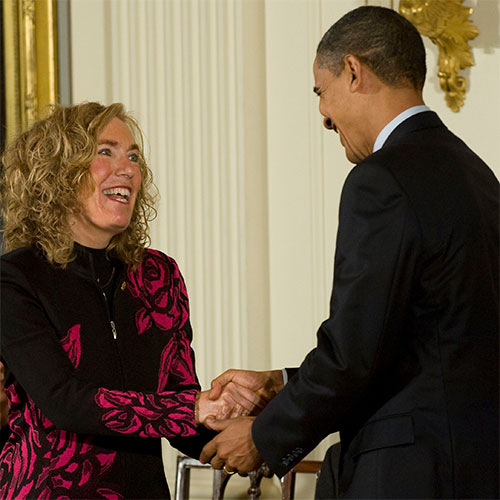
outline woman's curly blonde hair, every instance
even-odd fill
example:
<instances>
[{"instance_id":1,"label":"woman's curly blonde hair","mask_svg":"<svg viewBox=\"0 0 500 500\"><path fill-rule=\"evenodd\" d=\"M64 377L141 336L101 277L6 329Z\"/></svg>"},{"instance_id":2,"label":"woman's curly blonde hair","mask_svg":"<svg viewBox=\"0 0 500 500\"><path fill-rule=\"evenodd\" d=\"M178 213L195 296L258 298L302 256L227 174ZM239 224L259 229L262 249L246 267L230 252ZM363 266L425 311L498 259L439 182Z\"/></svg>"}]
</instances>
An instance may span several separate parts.
<instances>
[{"instance_id":1,"label":"woman's curly blonde hair","mask_svg":"<svg viewBox=\"0 0 500 500\"><path fill-rule=\"evenodd\" d=\"M104 127L115 117L123 121L129 128L140 150L139 164L142 176L142 181L130 223L126 230L112 238L107 250L112 252L124 262L135 268L140 263L144 248L150 244L149 223L156 215L155 203L157 192L152 180L152 174L143 156L144 139L139 125L125 110L121 102L105 106L98 103L90 102L66 107L56 106L48 117L39 121L8 145L2 157L2 170L0 182L1 207L4 226L3 235L5 250L9 251L24 246L34 246L40 249L51 263L65 267L74 257L73 246L74 242L68 216L80 213L82 209L78 195L95 186L89 168L97 153L97 138Z\"/></svg>"}]
</instances>

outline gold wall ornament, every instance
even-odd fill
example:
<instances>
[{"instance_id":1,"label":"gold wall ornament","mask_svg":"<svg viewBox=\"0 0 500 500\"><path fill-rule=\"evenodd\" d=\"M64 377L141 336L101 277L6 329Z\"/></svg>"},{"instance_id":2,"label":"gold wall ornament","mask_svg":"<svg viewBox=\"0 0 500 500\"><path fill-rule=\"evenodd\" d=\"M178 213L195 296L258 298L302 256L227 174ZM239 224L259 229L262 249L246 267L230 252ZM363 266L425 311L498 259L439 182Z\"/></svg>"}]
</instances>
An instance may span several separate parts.
<instances>
[{"instance_id":1,"label":"gold wall ornament","mask_svg":"<svg viewBox=\"0 0 500 500\"><path fill-rule=\"evenodd\" d=\"M21 110L20 115L21 120L20 129L25 130L36 120L37 114L37 84L36 61L35 14L35 0L18 0L19 30L19 54L21 58L19 65L20 103Z\"/></svg>"},{"instance_id":2,"label":"gold wall ornament","mask_svg":"<svg viewBox=\"0 0 500 500\"><path fill-rule=\"evenodd\" d=\"M479 32L469 18L474 9L462 6L463 0L401 0L399 8L400 13L416 26L421 34L430 38L439 48L438 76L441 88L445 93L445 99L447 104L454 112L458 112L465 100L466 86L466 81L464 77L458 75L458 71L474 64L472 53L468 42L476 37Z\"/></svg>"},{"instance_id":3,"label":"gold wall ornament","mask_svg":"<svg viewBox=\"0 0 500 500\"><path fill-rule=\"evenodd\" d=\"M58 98L57 35L56 0L3 0L4 28L5 94L6 126L6 138L7 142L13 139L16 134L26 129L38 119L46 116L50 104L55 104Z\"/></svg>"}]
</instances>

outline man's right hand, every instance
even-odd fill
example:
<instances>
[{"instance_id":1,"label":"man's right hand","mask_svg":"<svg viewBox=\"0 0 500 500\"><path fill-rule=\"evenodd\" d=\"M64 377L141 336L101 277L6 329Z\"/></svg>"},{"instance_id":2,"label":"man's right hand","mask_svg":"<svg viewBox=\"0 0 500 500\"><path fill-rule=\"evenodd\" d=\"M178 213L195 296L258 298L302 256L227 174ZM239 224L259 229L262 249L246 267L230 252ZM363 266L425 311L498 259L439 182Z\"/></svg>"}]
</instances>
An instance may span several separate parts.
<instances>
[{"instance_id":1,"label":"man's right hand","mask_svg":"<svg viewBox=\"0 0 500 500\"><path fill-rule=\"evenodd\" d=\"M257 415L284 386L282 370L261 371L263 372L245 370L229 369L220 375L212 381L209 396L210 399L215 400L224 394L231 397L231 399L238 402L240 406L247 409L244 414Z\"/></svg>"}]
</instances>

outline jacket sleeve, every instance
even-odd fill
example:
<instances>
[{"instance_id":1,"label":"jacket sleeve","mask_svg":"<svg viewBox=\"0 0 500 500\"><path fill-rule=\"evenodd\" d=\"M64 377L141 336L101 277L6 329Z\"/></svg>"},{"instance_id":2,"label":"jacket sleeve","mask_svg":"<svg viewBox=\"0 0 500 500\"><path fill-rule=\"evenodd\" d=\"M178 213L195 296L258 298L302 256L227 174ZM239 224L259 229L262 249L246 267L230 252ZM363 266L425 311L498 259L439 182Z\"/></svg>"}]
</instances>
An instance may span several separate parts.
<instances>
[{"instance_id":1,"label":"jacket sleeve","mask_svg":"<svg viewBox=\"0 0 500 500\"><path fill-rule=\"evenodd\" d=\"M217 435L217 432L211 430L203 426L199 426L197 429L198 434L196 436L168 438L170 445L174 447L186 455L196 459L199 459L203 447Z\"/></svg>"},{"instance_id":2,"label":"jacket sleeve","mask_svg":"<svg viewBox=\"0 0 500 500\"><path fill-rule=\"evenodd\" d=\"M197 432L194 423L194 408L197 384L190 384L186 390L159 390L155 392L143 392L124 390L120 387L98 387L79 377L74 365L79 357L79 346L71 337L71 331L61 343L27 276L11 263L3 261L1 271L1 291L2 297L1 332L2 356L10 373L14 375L16 383L12 383L12 376L7 382L12 408L33 413L46 426L53 424L58 428L79 433L109 435L120 435L157 438L164 437L195 436ZM191 380L196 380L192 352L188 338L183 346L186 363L178 370ZM28 401L25 408L20 407L23 401Z\"/></svg>"},{"instance_id":3,"label":"jacket sleeve","mask_svg":"<svg viewBox=\"0 0 500 500\"><path fill-rule=\"evenodd\" d=\"M377 379L397 356L400 328L408 303L419 237L419 230L408 200L388 170L366 162L353 169L347 179L342 193L334 272L334 283L330 306L330 317L320 326L317 336L317 347L308 354L296 374L255 420L252 431L254 440L263 458L277 475L282 476L297 463L330 433L338 431L341 424L361 412L353 410L369 403Z\"/></svg>"}]
</instances>

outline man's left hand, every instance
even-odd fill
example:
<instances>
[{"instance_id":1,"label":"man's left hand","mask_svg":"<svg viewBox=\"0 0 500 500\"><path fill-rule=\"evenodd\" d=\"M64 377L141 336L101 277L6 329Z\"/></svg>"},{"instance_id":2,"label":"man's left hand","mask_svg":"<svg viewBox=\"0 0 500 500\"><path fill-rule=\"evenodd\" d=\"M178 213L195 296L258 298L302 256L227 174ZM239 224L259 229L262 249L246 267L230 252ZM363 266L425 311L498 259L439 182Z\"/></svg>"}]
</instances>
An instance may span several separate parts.
<instances>
[{"instance_id":1,"label":"man's left hand","mask_svg":"<svg viewBox=\"0 0 500 500\"><path fill-rule=\"evenodd\" d=\"M247 473L257 468L263 461L252 439L252 425L255 417L239 417L239 418L228 420L221 420L207 419L205 423L207 427L220 432L212 441L205 445L200 456L200 462L205 463L210 462L214 469L220 469L224 468L227 472L232 472Z\"/></svg>"}]
</instances>

